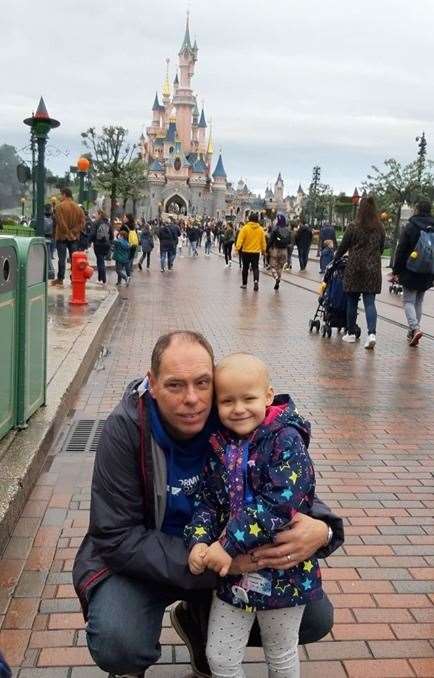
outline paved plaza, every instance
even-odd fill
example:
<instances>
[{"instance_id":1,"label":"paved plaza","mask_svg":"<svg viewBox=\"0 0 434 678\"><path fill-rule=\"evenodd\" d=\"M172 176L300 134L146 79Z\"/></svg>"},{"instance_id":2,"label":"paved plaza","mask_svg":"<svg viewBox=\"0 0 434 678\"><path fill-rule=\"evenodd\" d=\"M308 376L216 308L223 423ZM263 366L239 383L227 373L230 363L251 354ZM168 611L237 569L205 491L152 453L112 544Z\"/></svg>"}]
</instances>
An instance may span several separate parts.
<instances>
[{"instance_id":1,"label":"paved plaza","mask_svg":"<svg viewBox=\"0 0 434 678\"><path fill-rule=\"evenodd\" d=\"M336 335L329 340L308 332L308 322L316 307L317 297L302 276L291 276L276 295L271 278L262 274L259 293L241 289L238 263L226 270L220 257L177 259L174 272L161 274L155 253L151 272L135 272L130 288L119 291L123 298L105 341L109 353L90 375L68 415L67 425L53 448L0 563L0 644L19 678L95 678L105 675L95 667L86 647L83 620L71 583L72 560L87 528L93 453L65 452L68 429L77 419L104 419L119 400L129 381L147 370L152 346L159 334L178 327L202 331L214 347L217 358L234 351L250 350L268 363L276 392L290 392L301 414L311 420L313 431L310 450L316 466L318 494L345 520L346 540L343 548L321 563L325 587L335 607L335 624L331 636L300 649L303 678L397 678L434 676L434 405L434 340L426 336L416 350L407 347L404 327L380 318L376 351L364 351L363 344L347 345ZM150 678L184 678L190 675L188 655L165 614L161 662L149 671ZM266 673L261 650L247 651L246 675L250 678L264 678ZM434 316L433 292L429 292L426 312Z\"/></svg>"}]
</instances>

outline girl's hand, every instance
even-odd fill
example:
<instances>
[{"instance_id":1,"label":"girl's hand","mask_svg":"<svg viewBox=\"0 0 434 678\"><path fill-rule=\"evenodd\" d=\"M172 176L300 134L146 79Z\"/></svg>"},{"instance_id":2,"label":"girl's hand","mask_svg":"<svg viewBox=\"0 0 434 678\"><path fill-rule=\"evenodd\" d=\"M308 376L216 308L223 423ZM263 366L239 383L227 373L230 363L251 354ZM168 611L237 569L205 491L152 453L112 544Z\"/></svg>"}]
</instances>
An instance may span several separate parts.
<instances>
[{"instance_id":1,"label":"girl's hand","mask_svg":"<svg viewBox=\"0 0 434 678\"><path fill-rule=\"evenodd\" d=\"M209 546L204 558L204 563L207 568L212 570L222 577L226 576L228 574L232 561L232 559L223 548L219 542L215 542L210 546Z\"/></svg>"},{"instance_id":2,"label":"girl's hand","mask_svg":"<svg viewBox=\"0 0 434 678\"><path fill-rule=\"evenodd\" d=\"M201 574L205 571L206 567L204 563L204 558L207 552L209 547L203 543L199 543L194 546L190 552L189 556L188 561L189 568L192 574L197 575Z\"/></svg>"}]
</instances>

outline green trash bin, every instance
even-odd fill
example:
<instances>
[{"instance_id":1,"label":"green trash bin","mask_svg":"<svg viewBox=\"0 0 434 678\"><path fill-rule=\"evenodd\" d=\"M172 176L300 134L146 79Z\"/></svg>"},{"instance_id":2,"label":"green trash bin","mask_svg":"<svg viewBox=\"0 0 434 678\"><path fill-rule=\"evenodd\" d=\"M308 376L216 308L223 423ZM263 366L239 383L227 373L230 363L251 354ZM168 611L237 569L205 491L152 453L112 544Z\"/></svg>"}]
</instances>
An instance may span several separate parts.
<instances>
[{"instance_id":1,"label":"green trash bin","mask_svg":"<svg viewBox=\"0 0 434 678\"><path fill-rule=\"evenodd\" d=\"M18 427L25 427L27 421L34 412L46 402L47 359L47 253L45 239L38 237L15 237L18 250L19 301L18 326L18 368L17 423Z\"/></svg>"},{"instance_id":2,"label":"green trash bin","mask_svg":"<svg viewBox=\"0 0 434 678\"><path fill-rule=\"evenodd\" d=\"M17 422L17 358L18 292L18 255L16 241L12 238L1 235L0 240L0 345L1 349L0 370L0 440Z\"/></svg>"}]
</instances>

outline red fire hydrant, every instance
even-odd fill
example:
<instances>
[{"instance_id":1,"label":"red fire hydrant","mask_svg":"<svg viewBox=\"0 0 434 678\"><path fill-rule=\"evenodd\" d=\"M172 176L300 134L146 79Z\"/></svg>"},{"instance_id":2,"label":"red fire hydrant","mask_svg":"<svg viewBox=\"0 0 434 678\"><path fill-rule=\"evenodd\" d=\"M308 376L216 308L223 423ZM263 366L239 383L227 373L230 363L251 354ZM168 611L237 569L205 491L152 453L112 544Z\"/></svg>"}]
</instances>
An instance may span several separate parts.
<instances>
[{"instance_id":1,"label":"red fire hydrant","mask_svg":"<svg viewBox=\"0 0 434 678\"><path fill-rule=\"evenodd\" d=\"M77 251L72 253L71 266L71 280L72 296L70 300L70 304L79 305L87 304L86 297L86 292L85 288L86 280L92 277L94 271L93 268L88 265L88 261L86 253L82 251Z\"/></svg>"}]
</instances>

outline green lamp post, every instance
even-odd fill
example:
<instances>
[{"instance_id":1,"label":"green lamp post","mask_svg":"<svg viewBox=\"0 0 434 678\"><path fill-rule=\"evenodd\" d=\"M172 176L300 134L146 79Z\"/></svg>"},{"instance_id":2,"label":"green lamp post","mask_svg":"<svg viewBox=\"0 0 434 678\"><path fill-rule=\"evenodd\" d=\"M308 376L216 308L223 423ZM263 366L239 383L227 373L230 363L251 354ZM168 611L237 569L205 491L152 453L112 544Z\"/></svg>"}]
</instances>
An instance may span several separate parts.
<instances>
[{"instance_id":1,"label":"green lamp post","mask_svg":"<svg viewBox=\"0 0 434 678\"><path fill-rule=\"evenodd\" d=\"M49 131L59 126L60 122L49 117L43 98L41 96L36 113L29 118L26 118L23 122L31 128L31 133L36 140L38 153L36 180L36 235L44 237L44 209L45 187L45 176L46 172L45 165L45 149Z\"/></svg>"}]
</instances>

